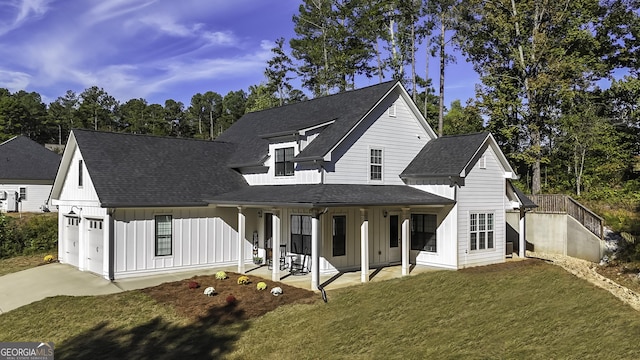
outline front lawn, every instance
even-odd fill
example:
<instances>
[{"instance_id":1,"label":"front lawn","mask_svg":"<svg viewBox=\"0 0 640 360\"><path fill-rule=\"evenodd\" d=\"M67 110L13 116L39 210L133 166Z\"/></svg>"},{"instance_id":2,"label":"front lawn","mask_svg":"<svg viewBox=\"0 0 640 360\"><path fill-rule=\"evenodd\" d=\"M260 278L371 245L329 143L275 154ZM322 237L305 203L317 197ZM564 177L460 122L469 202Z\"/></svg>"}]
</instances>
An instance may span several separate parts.
<instances>
[{"instance_id":1,"label":"front lawn","mask_svg":"<svg viewBox=\"0 0 640 360\"><path fill-rule=\"evenodd\" d=\"M405 359L478 358L637 359L640 349L636 334L640 334L640 314L608 293L566 272L559 267L535 260L528 260L514 265L498 265L459 271L440 271L331 291L328 303L284 305L261 317L222 325L213 317L196 319L184 316L179 302L161 303L140 291L97 297L60 297L44 300L0 315L0 338L4 341L55 341L56 359L73 358L190 358L275 359L289 358L304 359Z\"/></svg>"},{"instance_id":2,"label":"front lawn","mask_svg":"<svg viewBox=\"0 0 640 360\"><path fill-rule=\"evenodd\" d=\"M24 270L37 266L44 264L44 257L49 254L55 259L57 258L57 250L54 249L48 252L43 252L31 255L22 255L9 258L5 259L0 259L0 277L7 274Z\"/></svg>"}]
</instances>

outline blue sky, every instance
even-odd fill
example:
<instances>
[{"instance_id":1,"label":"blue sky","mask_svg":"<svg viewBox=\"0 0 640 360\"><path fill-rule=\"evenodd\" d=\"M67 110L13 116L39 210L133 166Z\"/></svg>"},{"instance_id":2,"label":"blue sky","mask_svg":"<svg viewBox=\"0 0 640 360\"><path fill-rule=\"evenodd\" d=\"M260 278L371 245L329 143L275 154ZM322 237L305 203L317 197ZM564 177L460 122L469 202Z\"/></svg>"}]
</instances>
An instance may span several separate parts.
<instances>
[{"instance_id":1,"label":"blue sky","mask_svg":"<svg viewBox=\"0 0 640 360\"><path fill-rule=\"evenodd\" d=\"M6 88L13 92L21 90L38 92L47 104L71 89L78 93L91 86L100 86L122 103L133 98L144 98L150 103L164 104L166 98L181 101L188 107L191 96L211 90L223 95L232 90L243 90L264 80L263 72L275 41L279 36L289 39L294 36L292 19L301 1L285 0L5 0L0 0L0 88ZM477 78L470 65L460 58L457 63L447 66L446 105L456 99L465 100L474 96L474 88ZM430 61L430 72L437 89L437 58ZM356 87L362 87L379 82L375 79L358 79ZM419 71L424 72L424 50L417 55L421 60L418 66Z\"/></svg>"}]
</instances>

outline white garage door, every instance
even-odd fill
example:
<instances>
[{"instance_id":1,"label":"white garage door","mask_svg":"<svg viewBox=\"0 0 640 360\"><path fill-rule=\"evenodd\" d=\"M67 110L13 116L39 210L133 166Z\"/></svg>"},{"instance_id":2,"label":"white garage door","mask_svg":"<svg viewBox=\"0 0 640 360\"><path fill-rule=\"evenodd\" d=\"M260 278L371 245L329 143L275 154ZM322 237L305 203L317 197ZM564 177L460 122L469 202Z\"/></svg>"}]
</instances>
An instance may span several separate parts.
<instances>
[{"instance_id":1,"label":"white garage door","mask_svg":"<svg viewBox=\"0 0 640 360\"><path fill-rule=\"evenodd\" d=\"M87 267L89 271L102 275L103 273L103 221L96 219L87 219L88 242L87 257Z\"/></svg>"},{"instance_id":2,"label":"white garage door","mask_svg":"<svg viewBox=\"0 0 640 360\"><path fill-rule=\"evenodd\" d=\"M64 242L65 257L63 261L74 266L79 267L79 219L76 217L65 217Z\"/></svg>"}]
</instances>

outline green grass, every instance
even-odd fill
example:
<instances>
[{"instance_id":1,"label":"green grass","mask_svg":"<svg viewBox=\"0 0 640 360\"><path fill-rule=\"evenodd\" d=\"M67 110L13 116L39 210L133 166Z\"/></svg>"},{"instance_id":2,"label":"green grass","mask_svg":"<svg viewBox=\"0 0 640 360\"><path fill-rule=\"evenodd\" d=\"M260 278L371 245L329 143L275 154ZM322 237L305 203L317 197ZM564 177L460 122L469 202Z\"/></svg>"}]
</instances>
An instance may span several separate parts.
<instances>
[{"instance_id":1,"label":"green grass","mask_svg":"<svg viewBox=\"0 0 640 360\"><path fill-rule=\"evenodd\" d=\"M39 265L43 263L44 255L50 254L57 258L57 250L55 249L48 252L44 252L31 255L23 255L17 256L10 258L4 259L0 259L0 276L34 267Z\"/></svg>"},{"instance_id":2,"label":"green grass","mask_svg":"<svg viewBox=\"0 0 640 360\"><path fill-rule=\"evenodd\" d=\"M329 303L286 306L253 321L225 325L216 323L215 313L201 321L191 322L179 317L171 308L158 304L138 291L98 297L58 297L44 300L0 315L0 338L4 341L55 341L56 359L75 358L150 358L313 359L491 359L497 358L558 359L638 359L639 355L640 314L608 293L551 265L529 259L530 266L502 270L489 267L482 271L434 272L383 282L378 282L329 292Z\"/></svg>"}]
</instances>

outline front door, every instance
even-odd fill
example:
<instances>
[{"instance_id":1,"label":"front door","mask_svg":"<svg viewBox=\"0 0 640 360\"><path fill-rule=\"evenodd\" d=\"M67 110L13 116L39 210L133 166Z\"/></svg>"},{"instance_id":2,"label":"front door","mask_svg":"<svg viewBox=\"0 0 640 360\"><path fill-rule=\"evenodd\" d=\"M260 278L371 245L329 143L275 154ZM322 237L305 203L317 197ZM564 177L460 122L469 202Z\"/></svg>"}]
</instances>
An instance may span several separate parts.
<instances>
[{"instance_id":1,"label":"front door","mask_svg":"<svg viewBox=\"0 0 640 360\"><path fill-rule=\"evenodd\" d=\"M389 259L388 258L389 263L396 263L401 261L401 255L400 246L401 242L400 219L400 215L391 213L388 217L388 243L389 249L388 253Z\"/></svg>"}]
</instances>

